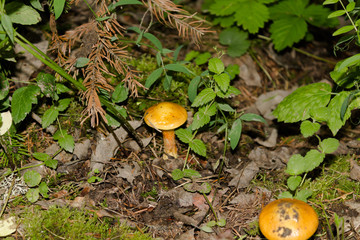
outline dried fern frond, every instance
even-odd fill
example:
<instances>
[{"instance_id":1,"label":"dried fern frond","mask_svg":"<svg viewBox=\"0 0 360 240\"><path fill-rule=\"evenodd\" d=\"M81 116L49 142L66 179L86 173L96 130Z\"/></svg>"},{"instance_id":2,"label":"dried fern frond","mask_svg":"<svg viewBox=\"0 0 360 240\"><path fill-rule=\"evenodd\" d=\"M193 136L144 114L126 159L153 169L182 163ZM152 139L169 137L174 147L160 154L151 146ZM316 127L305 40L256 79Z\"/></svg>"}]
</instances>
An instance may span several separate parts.
<instances>
[{"instance_id":1,"label":"dried fern frond","mask_svg":"<svg viewBox=\"0 0 360 240\"><path fill-rule=\"evenodd\" d=\"M209 30L209 27L204 27L205 21L201 19L199 20L195 19L195 14L189 14L186 10L182 9L177 5L170 0L141 0L144 4L159 21L172 28L176 28L180 36L184 38L189 38L193 39L196 45L199 45L201 41L201 37L208 32L214 32Z\"/></svg>"},{"instance_id":2,"label":"dried fern frond","mask_svg":"<svg viewBox=\"0 0 360 240\"><path fill-rule=\"evenodd\" d=\"M65 33L64 35L58 36L56 31L53 31L53 43L51 49L57 56L56 61L76 78L81 72L84 77L83 83L87 90L81 93L82 98L86 104L86 108L82 112L84 117L82 123L89 118L93 127L98 125L101 117L106 123L107 121L105 117L106 113L102 107L100 102L99 95L100 90L110 92L114 89L109 82L109 77L114 77L123 76L123 81L130 91L130 96L137 96L137 87L143 87L138 81L135 71L128 66L126 60L129 56L126 45L119 41L114 40L119 36L123 36L124 29L117 21L114 17L109 14L105 1L99 1L99 5L96 12L96 16L109 16L109 18L100 22L93 20ZM85 67L80 69L75 67L76 61L79 57L85 57L89 59L88 63Z\"/></svg>"}]
</instances>

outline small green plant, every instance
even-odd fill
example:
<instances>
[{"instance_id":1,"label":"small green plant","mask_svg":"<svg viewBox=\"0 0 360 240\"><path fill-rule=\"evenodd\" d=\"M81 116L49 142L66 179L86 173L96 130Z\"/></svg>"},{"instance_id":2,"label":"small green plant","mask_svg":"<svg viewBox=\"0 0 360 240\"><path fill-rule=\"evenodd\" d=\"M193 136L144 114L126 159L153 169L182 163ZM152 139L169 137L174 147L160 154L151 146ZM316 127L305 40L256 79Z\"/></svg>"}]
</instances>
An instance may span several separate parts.
<instances>
[{"instance_id":1,"label":"small green plant","mask_svg":"<svg viewBox=\"0 0 360 240\"><path fill-rule=\"evenodd\" d=\"M180 129L176 130L177 137L183 142L189 145L189 149L202 156L206 157L206 146L202 140L196 138L198 131L213 126L219 126L217 133L225 132L225 143L224 154L227 149L228 142L230 142L231 149L235 149L239 142L241 135L243 121L255 121L266 122L263 118L255 114L238 114L227 101L241 92L238 89L230 85L231 80L239 73L239 67L236 65L229 65L226 69L220 58L211 58L208 62L208 69L191 80L188 89L188 98L192 102L191 107L197 109L193 117L193 121L189 127L185 129ZM236 120L230 121L230 118Z\"/></svg>"},{"instance_id":2,"label":"small green plant","mask_svg":"<svg viewBox=\"0 0 360 240\"><path fill-rule=\"evenodd\" d=\"M228 53L232 56L239 56L245 53L250 44L248 40L248 33L253 34L257 34L265 27L265 23L271 21L270 29L271 37L274 44L274 48L279 51L291 46L306 37L309 39L310 34L308 28L308 24L318 27L335 27L339 22L335 19L328 20L327 17L330 11L317 4L309 4L310 0L258 0L254 1L238 0L233 1L229 0L209 0L205 7L211 14L216 16L213 23L218 24L225 29L220 35L220 44L229 45ZM242 31L233 25L240 27L247 32Z\"/></svg>"},{"instance_id":3,"label":"small green plant","mask_svg":"<svg viewBox=\"0 0 360 240\"><path fill-rule=\"evenodd\" d=\"M210 208L214 216L215 220L210 221L203 225L200 229L205 232L213 232L212 228L216 226L223 227L227 224L225 219L219 219L212 205L207 196L211 191L212 187L211 186L208 182L204 182L200 185L196 182L197 178L201 178L201 174L197 171L192 169L186 169L182 170L178 169L176 169L172 171L172 178L176 181L183 179L185 179L191 181L183 185L183 187L186 191L191 192L197 192L201 194L202 194Z\"/></svg>"},{"instance_id":4,"label":"small green plant","mask_svg":"<svg viewBox=\"0 0 360 240\"><path fill-rule=\"evenodd\" d=\"M100 174L100 171L98 169L94 169L93 171L88 174L89 175L93 175L89 177L87 181L89 182L87 183L93 183L102 181L103 179L98 176L96 176Z\"/></svg>"}]
</instances>

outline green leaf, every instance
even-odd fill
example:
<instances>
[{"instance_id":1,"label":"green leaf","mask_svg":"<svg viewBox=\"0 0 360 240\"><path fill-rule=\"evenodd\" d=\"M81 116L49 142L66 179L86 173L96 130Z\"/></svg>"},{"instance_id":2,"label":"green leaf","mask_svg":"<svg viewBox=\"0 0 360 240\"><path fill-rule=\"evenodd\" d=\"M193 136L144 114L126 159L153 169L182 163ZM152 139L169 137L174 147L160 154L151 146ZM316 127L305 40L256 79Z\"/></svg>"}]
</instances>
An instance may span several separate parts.
<instances>
[{"instance_id":1,"label":"green leaf","mask_svg":"<svg viewBox=\"0 0 360 240\"><path fill-rule=\"evenodd\" d=\"M71 90L63 84L59 83L56 83L55 86L56 86L56 90L57 94L70 92Z\"/></svg>"},{"instance_id":2,"label":"green leaf","mask_svg":"<svg viewBox=\"0 0 360 240\"><path fill-rule=\"evenodd\" d=\"M315 122L311 122L308 120L306 120L301 123L300 130L302 134L304 137L308 137L314 135L320 128L320 124Z\"/></svg>"},{"instance_id":3,"label":"green leaf","mask_svg":"<svg viewBox=\"0 0 360 240\"><path fill-rule=\"evenodd\" d=\"M207 182L204 182L204 184L203 182L198 190L199 193L206 194L210 193L211 189L211 185Z\"/></svg>"},{"instance_id":4,"label":"green leaf","mask_svg":"<svg viewBox=\"0 0 360 240\"><path fill-rule=\"evenodd\" d=\"M46 164L44 165L50 168L55 169L56 169L58 164L58 161L54 159L49 159L44 162Z\"/></svg>"},{"instance_id":5,"label":"green leaf","mask_svg":"<svg viewBox=\"0 0 360 240\"><path fill-rule=\"evenodd\" d=\"M356 5L356 2L349 2L347 6L346 7L346 11L350 12L353 11Z\"/></svg>"},{"instance_id":6,"label":"green leaf","mask_svg":"<svg viewBox=\"0 0 360 240\"><path fill-rule=\"evenodd\" d=\"M337 139L333 138L327 138L320 142L319 147L322 152L326 154L330 154L336 151L339 146L339 141Z\"/></svg>"},{"instance_id":7,"label":"green leaf","mask_svg":"<svg viewBox=\"0 0 360 240\"><path fill-rule=\"evenodd\" d=\"M301 17L304 13L305 9L309 2L308 0L283 0L276 4L271 7L270 8L270 18L274 20L283 19L293 16L294 17Z\"/></svg>"},{"instance_id":8,"label":"green leaf","mask_svg":"<svg viewBox=\"0 0 360 240\"><path fill-rule=\"evenodd\" d=\"M328 18L332 18L344 15L346 12L345 10L337 10L339 11L335 11L328 15Z\"/></svg>"},{"instance_id":9,"label":"green leaf","mask_svg":"<svg viewBox=\"0 0 360 240\"><path fill-rule=\"evenodd\" d=\"M26 197L28 200L29 201L32 203L36 202L39 198L39 188L31 188L33 189L29 189L25 196L26 196Z\"/></svg>"},{"instance_id":10,"label":"green leaf","mask_svg":"<svg viewBox=\"0 0 360 240\"><path fill-rule=\"evenodd\" d=\"M206 225L204 225L200 227L201 230L207 233L212 233L213 232L212 228Z\"/></svg>"},{"instance_id":11,"label":"green leaf","mask_svg":"<svg viewBox=\"0 0 360 240\"><path fill-rule=\"evenodd\" d=\"M230 145L233 150L236 148L239 142L241 136L242 130L242 121L239 117L239 119L236 119L233 123L231 129L229 133Z\"/></svg>"},{"instance_id":12,"label":"green leaf","mask_svg":"<svg viewBox=\"0 0 360 240\"><path fill-rule=\"evenodd\" d=\"M179 53L180 53L180 51L184 46L185 45L182 45L178 46L175 50L173 54L173 60L176 61L177 61Z\"/></svg>"},{"instance_id":13,"label":"green leaf","mask_svg":"<svg viewBox=\"0 0 360 240\"><path fill-rule=\"evenodd\" d=\"M176 135L183 143L187 143L187 144L191 142L193 137L192 134L191 130L187 129L180 128L175 131Z\"/></svg>"},{"instance_id":14,"label":"green leaf","mask_svg":"<svg viewBox=\"0 0 360 240\"><path fill-rule=\"evenodd\" d=\"M165 69L177 72L181 72L187 74L192 74L192 73L189 69L184 66L180 64L168 64L164 66Z\"/></svg>"},{"instance_id":15,"label":"green leaf","mask_svg":"<svg viewBox=\"0 0 360 240\"><path fill-rule=\"evenodd\" d=\"M218 75L215 75L213 76L215 81L219 87L223 92L226 92L230 84L230 76L226 73L222 73Z\"/></svg>"},{"instance_id":16,"label":"green leaf","mask_svg":"<svg viewBox=\"0 0 360 240\"><path fill-rule=\"evenodd\" d=\"M72 136L67 134L65 130L58 130L53 136L54 140L58 140L59 145L65 150L69 152L73 152L74 148L74 140Z\"/></svg>"},{"instance_id":17,"label":"green leaf","mask_svg":"<svg viewBox=\"0 0 360 240\"><path fill-rule=\"evenodd\" d=\"M13 1L5 5L5 10L8 15L10 18L12 23L15 23L23 25L31 25L39 23L41 20L40 14L34 9L32 7L25 4L24 1L16 0L18 1ZM3 20L2 18L1 21Z\"/></svg>"},{"instance_id":18,"label":"green leaf","mask_svg":"<svg viewBox=\"0 0 360 240\"><path fill-rule=\"evenodd\" d=\"M9 16L5 14L1 14L1 24L6 33L9 38L11 42L14 42L14 31L11 20Z\"/></svg>"},{"instance_id":19,"label":"green leaf","mask_svg":"<svg viewBox=\"0 0 360 240\"><path fill-rule=\"evenodd\" d=\"M204 52L206 53L199 54L195 59L195 64L197 65L201 65L207 63L208 61L211 57L211 56L210 52Z\"/></svg>"},{"instance_id":20,"label":"green leaf","mask_svg":"<svg viewBox=\"0 0 360 240\"><path fill-rule=\"evenodd\" d=\"M185 169L183 170L184 176L184 177L193 179L196 178L200 178L201 176L201 175L198 171L191 169Z\"/></svg>"},{"instance_id":21,"label":"green leaf","mask_svg":"<svg viewBox=\"0 0 360 240\"><path fill-rule=\"evenodd\" d=\"M229 86L229 87L226 93L225 94L221 91L217 91L216 94L218 97L223 98L230 98L235 96L241 94L241 91L238 89L232 86Z\"/></svg>"},{"instance_id":22,"label":"green leaf","mask_svg":"<svg viewBox=\"0 0 360 240\"><path fill-rule=\"evenodd\" d=\"M314 26L322 28L324 27L328 27L333 28L339 25L339 21L337 18L333 18L329 19L328 16L329 15L331 11L329 9L317 4L311 4L311 5L307 7L303 13L303 16L307 22Z\"/></svg>"},{"instance_id":23,"label":"green leaf","mask_svg":"<svg viewBox=\"0 0 360 240\"><path fill-rule=\"evenodd\" d=\"M331 95L331 86L326 83L315 83L313 84L307 85L299 88L285 98L283 100L276 108L273 112L273 115L277 117L279 121L283 121L289 123L291 123L308 119L310 116L310 110L314 108L322 107L326 106L329 102Z\"/></svg>"},{"instance_id":24,"label":"green leaf","mask_svg":"<svg viewBox=\"0 0 360 240\"><path fill-rule=\"evenodd\" d=\"M219 74L223 73L225 68L223 62L218 58L213 58L209 60L208 68L209 70L210 71L214 73Z\"/></svg>"},{"instance_id":25,"label":"green leaf","mask_svg":"<svg viewBox=\"0 0 360 240\"><path fill-rule=\"evenodd\" d=\"M108 8L110 12L114 11L116 8L116 7L120 6L129 5L142 5L143 3L137 0L120 0L114 3L111 3L108 7Z\"/></svg>"},{"instance_id":26,"label":"green leaf","mask_svg":"<svg viewBox=\"0 0 360 240\"><path fill-rule=\"evenodd\" d=\"M197 92L198 86L201 80L201 77L199 76L194 77L191 81L188 87L188 95L190 102L193 102L195 99L197 95Z\"/></svg>"},{"instance_id":27,"label":"green leaf","mask_svg":"<svg viewBox=\"0 0 360 240\"><path fill-rule=\"evenodd\" d=\"M26 184L30 187L34 187L38 185L39 185L40 182L42 177L41 176L38 172L33 170L26 171L23 177Z\"/></svg>"},{"instance_id":28,"label":"green leaf","mask_svg":"<svg viewBox=\"0 0 360 240\"><path fill-rule=\"evenodd\" d=\"M159 68L155 70L148 76L147 80L146 78L145 86L146 88L150 88L159 78L161 75L163 71L163 68Z\"/></svg>"},{"instance_id":29,"label":"green leaf","mask_svg":"<svg viewBox=\"0 0 360 240\"><path fill-rule=\"evenodd\" d=\"M348 26L344 26L335 31L332 35L335 36L346 33L353 30L354 28L354 26L352 25L346 25Z\"/></svg>"},{"instance_id":30,"label":"green leaf","mask_svg":"<svg viewBox=\"0 0 360 240\"><path fill-rule=\"evenodd\" d=\"M325 0L323 3L323 5L334 4L335 4L340 1L338 0Z\"/></svg>"},{"instance_id":31,"label":"green leaf","mask_svg":"<svg viewBox=\"0 0 360 240\"><path fill-rule=\"evenodd\" d=\"M39 152L36 152L31 155L36 159L41 161L45 161L51 159L51 158L48 154Z\"/></svg>"},{"instance_id":32,"label":"green leaf","mask_svg":"<svg viewBox=\"0 0 360 240\"><path fill-rule=\"evenodd\" d=\"M270 27L271 38L274 44L274 48L278 51L280 51L286 48L291 46L295 43L299 42L300 40L304 38L307 31L307 25L306 21L302 18L294 16L289 16L289 17L277 20L272 23Z\"/></svg>"},{"instance_id":33,"label":"green leaf","mask_svg":"<svg viewBox=\"0 0 360 240\"><path fill-rule=\"evenodd\" d=\"M219 36L219 42L224 45L228 45L230 47L227 49L227 53L232 57L237 57L243 55L247 51L250 46L250 42L248 39L248 33L241 31L237 28L228 28L221 32Z\"/></svg>"},{"instance_id":34,"label":"green leaf","mask_svg":"<svg viewBox=\"0 0 360 240\"><path fill-rule=\"evenodd\" d=\"M54 76L50 74L42 72L40 72L37 76L36 78L37 84L40 88L42 92L46 97L53 98L54 100L58 100L59 97L58 96L56 92L56 80Z\"/></svg>"},{"instance_id":35,"label":"green leaf","mask_svg":"<svg viewBox=\"0 0 360 240\"><path fill-rule=\"evenodd\" d=\"M245 30L247 30L251 33L258 33L259 29L264 27L265 21L266 23L269 19L269 15L270 16L268 8L263 4L258 1L244 1L243 4L239 4L240 6L236 11L234 17L236 21L238 26L242 26Z\"/></svg>"},{"instance_id":36,"label":"green leaf","mask_svg":"<svg viewBox=\"0 0 360 240\"><path fill-rule=\"evenodd\" d=\"M8 96L9 90L9 82L8 80L4 75L0 74L0 101L4 99Z\"/></svg>"},{"instance_id":37,"label":"green leaf","mask_svg":"<svg viewBox=\"0 0 360 240\"><path fill-rule=\"evenodd\" d=\"M64 111L68 108L72 100L73 99L68 98L64 98L58 101L58 106L57 104L56 108L59 112Z\"/></svg>"},{"instance_id":38,"label":"green leaf","mask_svg":"<svg viewBox=\"0 0 360 240\"><path fill-rule=\"evenodd\" d=\"M265 124L267 124L266 120L264 118L257 114L249 113L247 113L240 116L240 118L241 120L246 121L254 121L261 122Z\"/></svg>"},{"instance_id":39,"label":"green leaf","mask_svg":"<svg viewBox=\"0 0 360 240\"><path fill-rule=\"evenodd\" d=\"M152 34L147 32L146 34L145 32L143 36L152 42L156 48L160 51L163 49L161 42L157 37Z\"/></svg>"},{"instance_id":40,"label":"green leaf","mask_svg":"<svg viewBox=\"0 0 360 240\"><path fill-rule=\"evenodd\" d=\"M232 108L229 104L225 104L219 103L217 104L219 108L220 109L223 111L230 112L236 112L236 110Z\"/></svg>"},{"instance_id":41,"label":"green leaf","mask_svg":"<svg viewBox=\"0 0 360 240\"><path fill-rule=\"evenodd\" d=\"M351 108L348 108L343 116L343 118L341 118L341 112L342 104L351 93L351 92L347 91L343 91L339 93L333 98L332 99L327 107L328 109L329 115L327 115L327 119L326 122L334 137L337 133L341 128L341 127L345 125L347 119L349 119L351 115Z\"/></svg>"},{"instance_id":42,"label":"green leaf","mask_svg":"<svg viewBox=\"0 0 360 240\"><path fill-rule=\"evenodd\" d=\"M215 115L217 111L216 104L212 104L211 106L207 105L200 108L199 111L194 114L193 121L191 125L192 130L195 130L200 128L206 124L210 122L210 120L211 116Z\"/></svg>"},{"instance_id":43,"label":"green leaf","mask_svg":"<svg viewBox=\"0 0 360 240\"><path fill-rule=\"evenodd\" d=\"M300 176L290 176L287 180L287 186L288 186L290 190L294 191L300 184L302 179Z\"/></svg>"},{"instance_id":44,"label":"green leaf","mask_svg":"<svg viewBox=\"0 0 360 240\"><path fill-rule=\"evenodd\" d=\"M187 53L184 60L186 61L190 61L197 57L200 53L197 51L191 50L191 51Z\"/></svg>"},{"instance_id":45,"label":"green leaf","mask_svg":"<svg viewBox=\"0 0 360 240\"><path fill-rule=\"evenodd\" d=\"M59 114L59 111L53 106L52 106L47 110L46 110L42 118L42 123L41 121L42 128L46 128L52 124L57 118Z\"/></svg>"},{"instance_id":46,"label":"green leaf","mask_svg":"<svg viewBox=\"0 0 360 240\"><path fill-rule=\"evenodd\" d=\"M76 60L75 67L80 68L84 67L89 63L90 59L85 57L80 57Z\"/></svg>"},{"instance_id":47,"label":"green leaf","mask_svg":"<svg viewBox=\"0 0 360 240\"><path fill-rule=\"evenodd\" d=\"M335 70L338 72L343 72L347 71L349 67L355 66L360 64L360 54L356 54L352 56L348 58L347 58L343 61L340 62L336 64Z\"/></svg>"},{"instance_id":48,"label":"green leaf","mask_svg":"<svg viewBox=\"0 0 360 240\"><path fill-rule=\"evenodd\" d=\"M198 139L193 139L189 144L190 149L194 151L195 153L200 155L201 156L206 157L206 146L202 140Z\"/></svg>"},{"instance_id":49,"label":"green leaf","mask_svg":"<svg viewBox=\"0 0 360 240\"><path fill-rule=\"evenodd\" d=\"M222 218L223 219L219 219L219 220L216 224L218 225L216 226L223 227L226 225L226 219Z\"/></svg>"},{"instance_id":50,"label":"green leaf","mask_svg":"<svg viewBox=\"0 0 360 240\"><path fill-rule=\"evenodd\" d=\"M176 181L182 179L184 176L184 172L182 170L178 169L174 169L171 174L173 179L174 180Z\"/></svg>"},{"instance_id":51,"label":"green leaf","mask_svg":"<svg viewBox=\"0 0 360 240\"><path fill-rule=\"evenodd\" d=\"M307 199L312 196L313 193L312 190L308 189L302 189L304 190L299 190L301 191L297 192L294 198L302 201L307 202Z\"/></svg>"},{"instance_id":52,"label":"green leaf","mask_svg":"<svg viewBox=\"0 0 360 240\"><path fill-rule=\"evenodd\" d=\"M107 114L105 116L108 122L108 125L116 128L120 126L122 124L117 120L118 119L114 117L114 113L109 110ZM113 106L117 111L117 113L120 113L125 119L127 116L127 112L125 108L121 106L117 105L113 105Z\"/></svg>"},{"instance_id":53,"label":"green leaf","mask_svg":"<svg viewBox=\"0 0 360 240\"><path fill-rule=\"evenodd\" d=\"M284 191L286 192L282 192L278 195L278 199L287 198L293 198L293 195L288 191Z\"/></svg>"},{"instance_id":54,"label":"green leaf","mask_svg":"<svg viewBox=\"0 0 360 240\"><path fill-rule=\"evenodd\" d=\"M53 5L54 9L55 19L56 20L60 17L63 11L65 6L66 0L54 0Z\"/></svg>"},{"instance_id":55,"label":"green leaf","mask_svg":"<svg viewBox=\"0 0 360 240\"><path fill-rule=\"evenodd\" d=\"M311 171L320 165L320 163L324 160L325 156L325 154L320 152L317 150L311 149L303 158L301 155L297 154L293 155L289 160L287 164L287 168L285 172L291 175L299 175L303 173Z\"/></svg>"},{"instance_id":56,"label":"green leaf","mask_svg":"<svg viewBox=\"0 0 360 240\"><path fill-rule=\"evenodd\" d=\"M40 2L39 0L30 0L30 2L31 6L40 11L44 11L43 7Z\"/></svg>"},{"instance_id":57,"label":"green leaf","mask_svg":"<svg viewBox=\"0 0 360 240\"><path fill-rule=\"evenodd\" d=\"M225 70L225 72L229 74L231 80L235 78L240 72L240 68L239 65L235 64L231 64L227 66Z\"/></svg>"},{"instance_id":58,"label":"green leaf","mask_svg":"<svg viewBox=\"0 0 360 240\"><path fill-rule=\"evenodd\" d=\"M205 88L198 94L194 100L194 101L191 106L194 107L198 107L206 104L215 99L216 95L216 93L212 90L214 89L209 88Z\"/></svg>"},{"instance_id":59,"label":"green leaf","mask_svg":"<svg viewBox=\"0 0 360 240\"><path fill-rule=\"evenodd\" d=\"M50 196L48 195L49 189L46 183L45 182L41 182L38 189L39 189L39 193L45 198L47 198Z\"/></svg>"},{"instance_id":60,"label":"green leaf","mask_svg":"<svg viewBox=\"0 0 360 240\"><path fill-rule=\"evenodd\" d=\"M122 84L118 84L115 88L113 94L112 92L111 98L115 103L119 103L125 101L128 97L128 89Z\"/></svg>"},{"instance_id":61,"label":"green leaf","mask_svg":"<svg viewBox=\"0 0 360 240\"><path fill-rule=\"evenodd\" d=\"M171 86L172 78L172 76L168 75L165 71L165 74L163 82L163 86L165 90L165 91L169 91Z\"/></svg>"},{"instance_id":62,"label":"green leaf","mask_svg":"<svg viewBox=\"0 0 360 240\"><path fill-rule=\"evenodd\" d=\"M215 15L218 16L225 16L230 15L236 12L241 6L239 3L239 1L229 0L215 0L213 4L212 3L209 9L210 13Z\"/></svg>"},{"instance_id":63,"label":"green leaf","mask_svg":"<svg viewBox=\"0 0 360 240\"><path fill-rule=\"evenodd\" d=\"M31 110L32 106L32 104L36 104L37 102L37 97L40 93L40 89L38 86L32 85L28 85L30 86L20 88L16 90L15 91L12 96L11 106L11 110L14 123L16 124L23 120Z\"/></svg>"}]
</instances>

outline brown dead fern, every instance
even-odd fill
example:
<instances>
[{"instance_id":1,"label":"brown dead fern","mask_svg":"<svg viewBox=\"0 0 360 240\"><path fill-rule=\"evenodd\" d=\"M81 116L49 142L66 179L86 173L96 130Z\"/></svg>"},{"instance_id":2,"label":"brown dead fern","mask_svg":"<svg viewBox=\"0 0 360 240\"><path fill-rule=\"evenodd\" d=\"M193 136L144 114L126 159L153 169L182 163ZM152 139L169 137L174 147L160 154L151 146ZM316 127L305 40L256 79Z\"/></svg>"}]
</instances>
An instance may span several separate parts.
<instances>
[{"instance_id":1,"label":"brown dead fern","mask_svg":"<svg viewBox=\"0 0 360 240\"><path fill-rule=\"evenodd\" d=\"M103 21L91 20L89 22L81 25L72 30L68 31L63 35L59 36L56 29L56 23L53 15L50 20L50 27L53 33L52 44L50 50L55 54L57 62L75 78L83 76L83 83L86 89L81 95L86 105L82 113L83 116L82 123L89 118L93 127L98 125L101 117L106 123L107 121L105 117L106 113L101 105L99 97L100 91L112 92L113 88L109 82L109 78L122 76L122 81L126 87L130 90L130 96L137 97L139 87L145 88L139 81L136 71L129 67L126 61L130 56L127 50L128 45L118 40L118 36L123 37L124 29L115 18L116 14L111 14L108 9L108 1L104 0L95 0L96 9L94 13L96 18L101 17ZM144 5L148 7L149 11L161 22L170 27L176 28L182 37L194 39L195 43L199 45L201 36L209 30L203 26L204 21L198 20L194 20L193 16L169 0L149 0L146 2L143 0ZM88 62L84 67L80 68L76 67L77 61L80 57L87 58ZM77 4L78 0L74 2Z\"/></svg>"}]
</instances>

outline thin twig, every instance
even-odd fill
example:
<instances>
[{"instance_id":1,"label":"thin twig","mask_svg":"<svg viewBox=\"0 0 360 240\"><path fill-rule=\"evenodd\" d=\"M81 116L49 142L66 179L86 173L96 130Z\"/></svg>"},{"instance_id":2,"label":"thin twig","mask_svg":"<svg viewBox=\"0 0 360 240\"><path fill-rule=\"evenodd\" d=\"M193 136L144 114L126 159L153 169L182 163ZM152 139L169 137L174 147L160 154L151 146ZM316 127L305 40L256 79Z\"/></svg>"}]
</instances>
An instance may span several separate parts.
<instances>
[{"instance_id":1,"label":"thin twig","mask_svg":"<svg viewBox=\"0 0 360 240\"><path fill-rule=\"evenodd\" d=\"M0 218L1 218L5 210L11 195L12 190L15 184L15 180L16 180L15 174L14 173L11 185L9 189L8 194L5 201L2 209L0 213Z\"/></svg>"}]
</instances>

